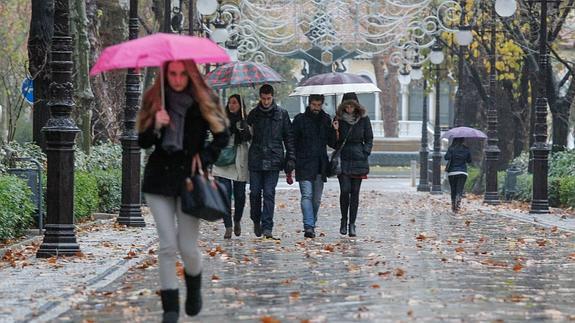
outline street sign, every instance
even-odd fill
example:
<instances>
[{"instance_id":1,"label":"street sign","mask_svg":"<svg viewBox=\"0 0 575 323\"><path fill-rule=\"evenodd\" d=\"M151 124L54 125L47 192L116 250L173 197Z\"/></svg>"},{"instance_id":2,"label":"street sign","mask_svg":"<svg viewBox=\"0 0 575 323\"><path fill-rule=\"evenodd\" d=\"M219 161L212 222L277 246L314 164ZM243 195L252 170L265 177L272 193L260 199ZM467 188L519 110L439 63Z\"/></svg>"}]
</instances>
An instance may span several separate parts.
<instances>
[{"instance_id":1,"label":"street sign","mask_svg":"<svg viewBox=\"0 0 575 323\"><path fill-rule=\"evenodd\" d=\"M34 84L33 80L27 77L22 81L21 92L23 97L29 104L33 104L34 100Z\"/></svg>"}]
</instances>

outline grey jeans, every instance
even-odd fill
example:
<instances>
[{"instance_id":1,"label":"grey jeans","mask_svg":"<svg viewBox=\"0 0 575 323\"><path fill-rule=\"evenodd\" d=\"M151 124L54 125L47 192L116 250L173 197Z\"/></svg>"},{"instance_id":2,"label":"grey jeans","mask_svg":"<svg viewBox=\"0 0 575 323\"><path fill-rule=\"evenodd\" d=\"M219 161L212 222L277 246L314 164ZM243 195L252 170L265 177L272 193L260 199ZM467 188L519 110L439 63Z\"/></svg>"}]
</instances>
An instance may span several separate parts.
<instances>
[{"instance_id":1,"label":"grey jeans","mask_svg":"<svg viewBox=\"0 0 575 323\"><path fill-rule=\"evenodd\" d=\"M145 193L145 198L150 208L156 224L156 228L159 236L159 253L158 251L160 281L161 289L178 289L178 283L176 265L177 251L179 251L184 264L185 271L190 275L195 276L201 272L202 268L202 263L201 254L197 244L199 236L199 228L200 220L196 218L183 213L181 210L180 198Z\"/></svg>"}]
</instances>

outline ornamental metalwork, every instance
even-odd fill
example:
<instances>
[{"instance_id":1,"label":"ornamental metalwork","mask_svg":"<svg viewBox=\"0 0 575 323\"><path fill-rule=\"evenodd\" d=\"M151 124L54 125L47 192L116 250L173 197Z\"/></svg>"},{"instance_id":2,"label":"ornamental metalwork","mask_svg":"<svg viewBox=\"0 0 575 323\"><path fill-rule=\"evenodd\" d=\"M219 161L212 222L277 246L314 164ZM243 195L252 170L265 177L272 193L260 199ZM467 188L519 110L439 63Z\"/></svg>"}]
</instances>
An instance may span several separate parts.
<instances>
[{"instance_id":1,"label":"ornamental metalwork","mask_svg":"<svg viewBox=\"0 0 575 323\"><path fill-rule=\"evenodd\" d=\"M265 53L315 61L327 67L338 60L361 55L370 55L382 53L396 46L399 37L403 34L409 21L423 12L432 1L428 0L259 0L241 0L239 6L228 4L222 4L220 14L222 20L228 23L227 27L230 35L230 41L237 44L240 59L261 62L265 62Z\"/></svg>"}]
</instances>

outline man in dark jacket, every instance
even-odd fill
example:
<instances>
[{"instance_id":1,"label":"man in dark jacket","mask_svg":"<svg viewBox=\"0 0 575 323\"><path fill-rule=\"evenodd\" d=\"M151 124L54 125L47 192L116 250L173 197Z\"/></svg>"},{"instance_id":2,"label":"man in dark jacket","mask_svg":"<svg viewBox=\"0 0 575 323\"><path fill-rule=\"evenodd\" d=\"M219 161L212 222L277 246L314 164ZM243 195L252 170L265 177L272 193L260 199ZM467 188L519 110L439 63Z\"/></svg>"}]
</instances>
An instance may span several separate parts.
<instances>
[{"instance_id":1,"label":"man in dark jacket","mask_svg":"<svg viewBox=\"0 0 575 323\"><path fill-rule=\"evenodd\" d=\"M293 130L294 134L296 163L295 167L296 175L296 179L299 183L301 196L301 206L303 218L304 232L304 237L309 238L315 238L315 230L317 219L324 183L327 179L326 175L328 167L327 145L335 147L336 136L335 131L331 125L331 119L329 115L321 109L325 100L323 95L311 95L309 98L309 104L305 112L295 116L293 123Z\"/></svg>"},{"instance_id":2,"label":"man in dark jacket","mask_svg":"<svg viewBox=\"0 0 575 323\"><path fill-rule=\"evenodd\" d=\"M248 114L247 123L251 128L253 136L248 155L248 168L250 172L250 215L254 223L254 234L259 237L263 232L264 237L273 239L273 219L275 204L275 190L278 180L280 170L284 170L287 174L291 174L295 166L295 162L292 127L287 111L278 106L274 100L274 89L270 84L265 84L259 89L260 103ZM262 191L263 193L263 210L262 207Z\"/></svg>"}]
</instances>

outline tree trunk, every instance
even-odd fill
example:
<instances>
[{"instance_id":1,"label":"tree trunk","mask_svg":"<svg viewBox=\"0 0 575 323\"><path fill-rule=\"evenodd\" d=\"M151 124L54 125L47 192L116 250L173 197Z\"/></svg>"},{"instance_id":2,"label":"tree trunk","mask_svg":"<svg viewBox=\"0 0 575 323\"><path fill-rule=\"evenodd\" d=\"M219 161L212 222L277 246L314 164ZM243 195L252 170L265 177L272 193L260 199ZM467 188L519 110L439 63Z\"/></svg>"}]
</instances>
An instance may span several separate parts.
<instances>
[{"instance_id":1,"label":"tree trunk","mask_svg":"<svg viewBox=\"0 0 575 323\"><path fill-rule=\"evenodd\" d=\"M386 63L386 57L379 55L375 55L372 60L376 78L377 86L382 90L379 95L384 127L384 137L398 137L398 102L397 98L398 92L398 82L397 77L398 67Z\"/></svg>"},{"instance_id":2,"label":"tree trunk","mask_svg":"<svg viewBox=\"0 0 575 323\"><path fill-rule=\"evenodd\" d=\"M83 0L74 0L72 4L72 29L75 36L75 45L76 49L74 53L75 73L74 77L75 85L75 95L77 99L77 104L80 115L78 119L82 133L82 150L89 155L92 142L92 133L91 126L92 108L94 104L94 96L91 88L89 76L90 62L90 44L88 38L88 22L86 10L86 2Z\"/></svg>"},{"instance_id":3,"label":"tree trunk","mask_svg":"<svg viewBox=\"0 0 575 323\"><path fill-rule=\"evenodd\" d=\"M50 114L47 104L49 94L48 89L51 79L49 66L50 58L49 54L51 41L53 34L53 25L54 5L53 0L32 0L32 10L30 22L30 28L28 44L29 72L34 81L33 125L33 141L37 144L45 151L46 145L44 135L41 130L49 118Z\"/></svg>"}]
</instances>

